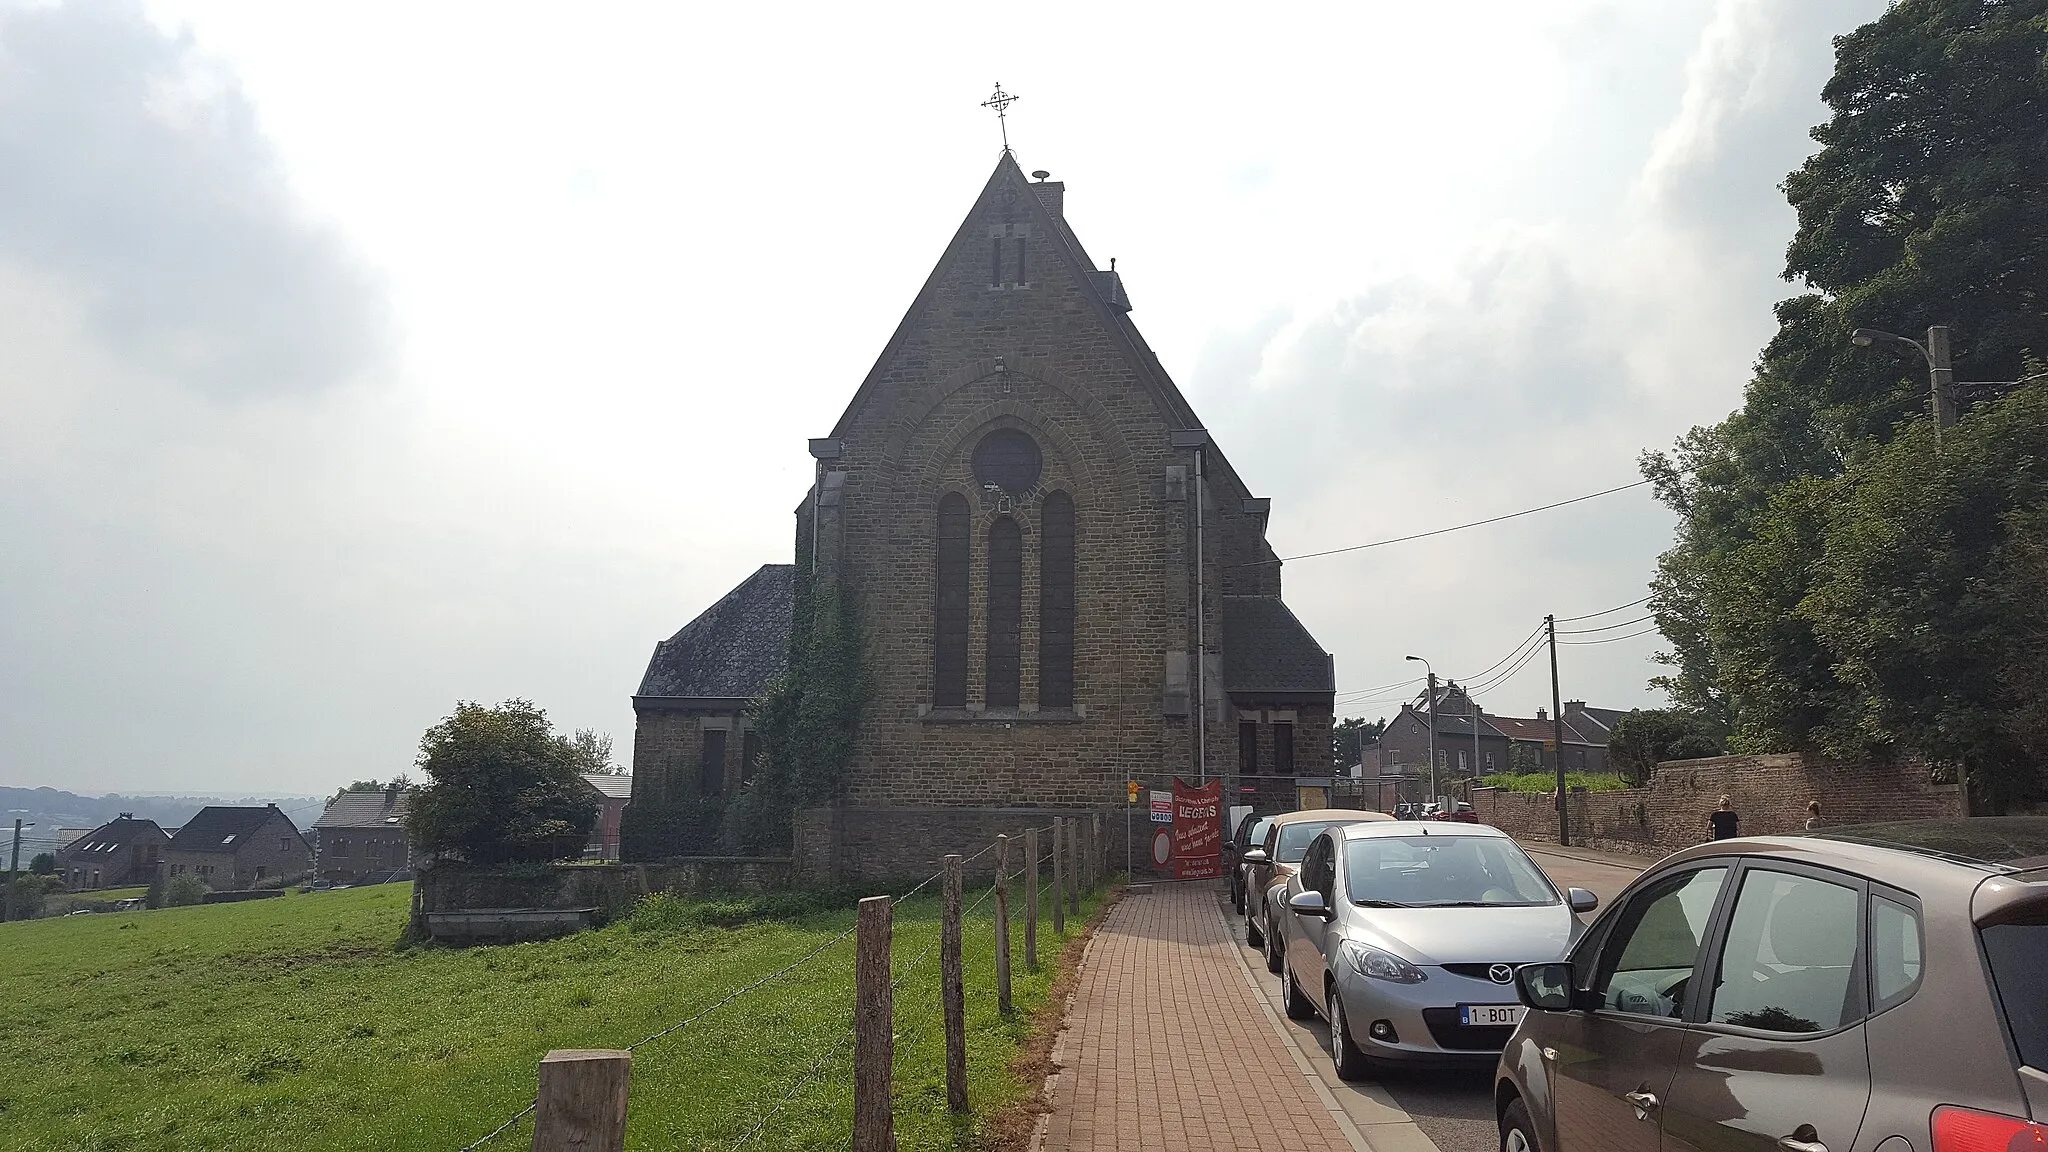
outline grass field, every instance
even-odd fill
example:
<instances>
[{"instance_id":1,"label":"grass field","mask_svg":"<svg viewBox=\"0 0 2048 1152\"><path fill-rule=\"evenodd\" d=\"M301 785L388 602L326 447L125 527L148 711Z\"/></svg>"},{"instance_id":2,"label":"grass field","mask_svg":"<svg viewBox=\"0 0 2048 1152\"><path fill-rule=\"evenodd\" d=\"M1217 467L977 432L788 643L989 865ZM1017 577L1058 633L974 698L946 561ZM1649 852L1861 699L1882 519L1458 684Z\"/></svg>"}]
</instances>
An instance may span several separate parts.
<instances>
[{"instance_id":1,"label":"grass field","mask_svg":"<svg viewBox=\"0 0 2048 1152\"><path fill-rule=\"evenodd\" d=\"M0 1149L463 1149L532 1101L539 1059L551 1048L623 1048L816 949L852 925L851 910L736 927L635 928L630 922L556 941L466 950L394 947L407 913L410 885L390 885L243 903L0 924ZM648 1150L729 1148L782 1102L748 1149L840 1148L849 1132L853 939L847 937L792 973L635 1052L627 1147ZM924 896L896 907L896 1116L903 1150L973 1147L978 1126L1033 1087L1018 1084L1007 1068L1049 991L1062 941L1041 922L1041 973L1023 972L1021 914L1013 918L1016 1015L1006 1019L994 1008L992 900L970 917L965 931L970 1075L976 1122L957 1126L945 1110L936 948L938 902ZM526 1120L487 1147L520 1150L532 1140ZM1071 941L1094 906L1067 922Z\"/></svg>"}]
</instances>

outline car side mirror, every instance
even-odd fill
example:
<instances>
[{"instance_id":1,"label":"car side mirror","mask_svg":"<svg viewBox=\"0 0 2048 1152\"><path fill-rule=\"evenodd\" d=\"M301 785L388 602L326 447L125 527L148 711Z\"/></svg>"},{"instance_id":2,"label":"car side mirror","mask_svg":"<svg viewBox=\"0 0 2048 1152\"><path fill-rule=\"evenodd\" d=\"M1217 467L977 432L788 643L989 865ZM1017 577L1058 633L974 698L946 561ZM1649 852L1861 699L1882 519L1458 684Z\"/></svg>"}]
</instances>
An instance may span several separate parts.
<instances>
[{"instance_id":1,"label":"car side mirror","mask_svg":"<svg viewBox=\"0 0 2048 1152\"><path fill-rule=\"evenodd\" d=\"M1263 864L1268 862L1268 856L1262 848L1252 848L1243 853L1242 859L1245 863L1256 864Z\"/></svg>"},{"instance_id":2,"label":"car side mirror","mask_svg":"<svg viewBox=\"0 0 2048 1152\"><path fill-rule=\"evenodd\" d=\"M1571 911L1576 914L1581 914L1593 911L1599 906L1599 899L1596 894L1586 889L1573 887L1568 890L1568 900Z\"/></svg>"},{"instance_id":3,"label":"car side mirror","mask_svg":"<svg viewBox=\"0 0 2048 1152\"><path fill-rule=\"evenodd\" d=\"M1516 970L1515 982L1518 998L1525 1006L1538 1010L1558 1012L1570 1010L1574 1005L1575 976L1572 965L1566 961L1524 965Z\"/></svg>"},{"instance_id":4,"label":"car side mirror","mask_svg":"<svg viewBox=\"0 0 2048 1152\"><path fill-rule=\"evenodd\" d=\"M1327 906L1321 893L1316 891L1303 891L1289 898L1288 903L1289 909L1299 915L1329 918L1333 915Z\"/></svg>"}]
</instances>

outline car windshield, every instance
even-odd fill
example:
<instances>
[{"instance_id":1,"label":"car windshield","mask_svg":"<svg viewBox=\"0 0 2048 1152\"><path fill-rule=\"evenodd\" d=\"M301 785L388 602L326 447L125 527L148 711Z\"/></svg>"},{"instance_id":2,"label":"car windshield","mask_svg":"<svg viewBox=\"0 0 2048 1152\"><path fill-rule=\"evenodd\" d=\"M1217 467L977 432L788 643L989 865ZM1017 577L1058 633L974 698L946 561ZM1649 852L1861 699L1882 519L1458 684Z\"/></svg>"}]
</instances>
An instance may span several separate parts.
<instances>
[{"instance_id":1,"label":"car windshield","mask_svg":"<svg viewBox=\"0 0 2048 1152\"><path fill-rule=\"evenodd\" d=\"M1273 822L1271 817L1258 818L1256 823L1251 827L1249 833L1245 838L1245 844L1249 846L1257 846L1263 843L1267 831Z\"/></svg>"},{"instance_id":2,"label":"car windshield","mask_svg":"<svg viewBox=\"0 0 2048 1152\"><path fill-rule=\"evenodd\" d=\"M1550 905L1560 902L1556 890L1517 845L1502 837L1443 835L1365 837L1345 844L1347 890L1352 901L1369 906L1441 907Z\"/></svg>"},{"instance_id":3,"label":"car windshield","mask_svg":"<svg viewBox=\"0 0 2048 1152\"><path fill-rule=\"evenodd\" d=\"M1280 828L1276 854L1277 863L1300 863L1316 836L1329 827L1351 822L1347 820L1330 820L1326 821L1307 821L1287 824Z\"/></svg>"}]
</instances>

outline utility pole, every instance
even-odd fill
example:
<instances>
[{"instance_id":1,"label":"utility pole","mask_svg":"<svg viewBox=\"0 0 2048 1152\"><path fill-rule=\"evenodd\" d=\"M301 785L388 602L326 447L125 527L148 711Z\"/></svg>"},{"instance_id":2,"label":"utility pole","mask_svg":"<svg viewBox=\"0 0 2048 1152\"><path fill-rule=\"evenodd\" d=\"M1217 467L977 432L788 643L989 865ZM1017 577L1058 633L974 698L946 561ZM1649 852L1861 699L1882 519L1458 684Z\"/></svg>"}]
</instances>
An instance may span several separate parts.
<instances>
[{"instance_id":1,"label":"utility pole","mask_svg":"<svg viewBox=\"0 0 2048 1152\"><path fill-rule=\"evenodd\" d=\"M1930 399L1935 421L1935 440L1938 451L1944 430L1955 425L1957 414L1949 336L1949 329L1945 326L1933 326L1928 329L1926 350L1930 373Z\"/></svg>"},{"instance_id":2,"label":"utility pole","mask_svg":"<svg viewBox=\"0 0 2048 1152\"><path fill-rule=\"evenodd\" d=\"M20 849L24 822L18 816L14 821L12 852L8 880L6 905L4 919L13 919L14 885L18 878Z\"/></svg>"},{"instance_id":3,"label":"utility pole","mask_svg":"<svg viewBox=\"0 0 2048 1152\"><path fill-rule=\"evenodd\" d=\"M1480 736L1481 716L1479 707L1468 682L1467 694L1471 707L1474 732L1473 757L1471 768L1471 776L1475 781L1480 773L1481 740ZM1471 799L1471 792L1468 784L1467 799Z\"/></svg>"},{"instance_id":4,"label":"utility pole","mask_svg":"<svg viewBox=\"0 0 2048 1152\"><path fill-rule=\"evenodd\" d=\"M1557 643L1554 614L1545 616L1545 626L1549 647L1553 702L1553 749L1559 840L1560 846L1569 846L1569 828L1565 769L1563 758L1563 726L1557 660Z\"/></svg>"},{"instance_id":5,"label":"utility pole","mask_svg":"<svg viewBox=\"0 0 2048 1152\"><path fill-rule=\"evenodd\" d=\"M1428 718L1430 729L1429 775L1430 789L1429 801L1433 804L1439 803L1437 771L1437 682L1432 669L1427 672L1428 708Z\"/></svg>"}]
</instances>

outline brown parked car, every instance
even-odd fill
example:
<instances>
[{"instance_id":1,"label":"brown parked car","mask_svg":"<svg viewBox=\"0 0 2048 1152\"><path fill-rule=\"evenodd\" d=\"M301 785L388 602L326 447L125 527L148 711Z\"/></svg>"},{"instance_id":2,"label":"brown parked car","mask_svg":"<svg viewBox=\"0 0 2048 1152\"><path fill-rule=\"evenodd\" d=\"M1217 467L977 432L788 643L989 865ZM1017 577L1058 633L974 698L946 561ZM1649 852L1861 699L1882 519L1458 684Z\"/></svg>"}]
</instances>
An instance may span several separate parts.
<instances>
[{"instance_id":1,"label":"brown parked car","mask_svg":"<svg viewBox=\"0 0 2048 1152\"><path fill-rule=\"evenodd\" d=\"M1987 817L1849 827L1807 835L1718 841L1676 853L1634 881L1563 962L1526 965L1515 976L1525 1013L1498 1065L1495 1095L1503 1152L1737 1152L2015 1152L2048 1148L2048 856L2048 817Z\"/></svg>"},{"instance_id":2,"label":"brown parked car","mask_svg":"<svg viewBox=\"0 0 2048 1152\"><path fill-rule=\"evenodd\" d=\"M1364 821L1386 821L1394 818L1385 813L1351 809L1312 809L1286 813L1273 818L1267 828L1263 842L1245 853L1241 859L1246 873L1244 912L1246 923L1245 941L1250 947L1262 947L1266 940L1267 895L1270 889L1293 874L1310 845L1321 831L1331 826Z\"/></svg>"}]
</instances>

